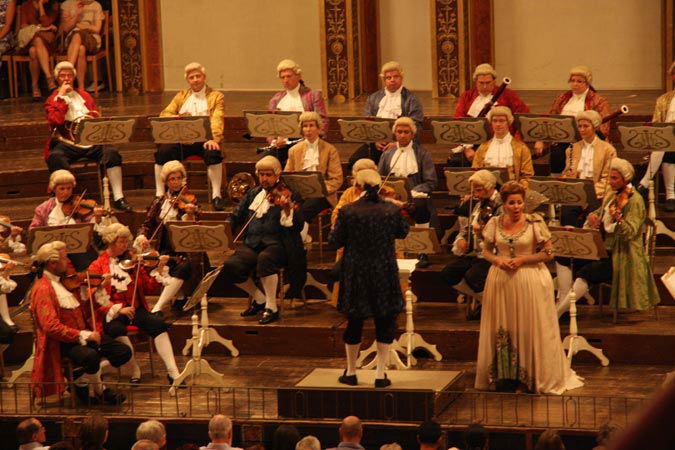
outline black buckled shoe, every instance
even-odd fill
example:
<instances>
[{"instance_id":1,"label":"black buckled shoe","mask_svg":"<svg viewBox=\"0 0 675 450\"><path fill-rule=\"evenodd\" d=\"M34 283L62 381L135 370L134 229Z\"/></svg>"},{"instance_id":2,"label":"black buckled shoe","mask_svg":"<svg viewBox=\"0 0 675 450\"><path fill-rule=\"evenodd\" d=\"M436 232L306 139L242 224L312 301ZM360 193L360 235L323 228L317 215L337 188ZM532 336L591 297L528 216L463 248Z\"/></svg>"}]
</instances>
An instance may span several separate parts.
<instances>
[{"instance_id":1,"label":"black buckled shoe","mask_svg":"<svg viewBox=\"0 0 675 450\"><path fill-rule=\"evenodd\" d=\"M375 383L374 384L375 388L381 388L386 387L391 385L391 380L389 380L386 374L385 374L383 379L375 379Z\"/></svg>"},{"instance_id":2,"label":"black buckled shoe","mask_svg":"<svg viewBox=\"0 0 675 450\"><path fill-rule=\"evenodd\" d=\"M270 309L266 307L262 316L259 320L259 324L264 325L274 322L279 320L279 313L278 311L274 312Z\"/></svg>"},{"instance_id":3,"label":"black buckled shoe","mask_svg":"<svg viewBox=\"0 0 675 450\"><path fill-rule=\"evenodd\" d=\"M354 386L358 385L358 382L356 374L352 375L347 375L347 370L345 369L343 373L338 379L339 383L347 385Z\"/></svg>"},{"instance_id":4,"label":"black buckled shoe","mask_svg":"<svg viewBox=\"0 0 675 450\"><path fill-rule=\"evenodd\" d=\"M187 386L184 379L179 386L178 384L178 388L181 389L186 389L187 387ZM173 377L172 377L168 374L167 373L167 378L170 385L173 385L174 381Z\"/></svg>"},{"instance_id":5,"label":"black buckled shoe","mask_svg":"<svg viewBox=\"0 0 675 450\"><path fill-rule=\"evenodd\" d=\"M240 316L245 317L255 316L260 312L265 310L265 303L259 304L254 301L252 301L249 307L244 311L240 313Z\"/></svg>"},{"instance_id":6,"label":"black buckled shoe","mask_svg":"<svg viewBox=\"0 0 675 450\"><path fill-rule=\"evenodd\" d=\"M430 264L429 258L427 254L419 254L418 256L418 260L417 267L420 268L425 268L429 266Z\"/></svg>"},{"instance_id":7,"label":"black buckled shoe","mask_svg":"<svg viewBox=\"0 0 675 450\"><path fill-rule=\"evenodd\" d=\"M224 202L222 198L220 197L216 197L212 199L212 205L214 210L217 211L223 211L224 209Z\"/></svg>"},{"instance_id":8,"label":"black buckled shoe","mask_svg":"<svg viewBox=\"0 0 675 450\"><path fill-rule=\"evenodd\" d=\"M113 207L118 210L124 212L131 212L132 210L132 206L127 202L125 198L121 198L119 199L114 201L113 203Z\"/></svg>"},{"instance_id":9,"label":"black buckled shoe","mask_svg":"<svg viewBox=\"0 0 675 450\"><path fill-rule=\"evenodd\" d=\"M107 388L103 390L102 399L105 404L112 405L118 405L126 401L126 396L123 394L118 394L110 388Z\"/></svg>"},{"instance_id":10,"label":"black buckled shoe","mask_svg":"<svg viewBox=\"0 0 675 450\"><path fill-rule=\"evenodd\" d=\"M73 386L75 396L80 404L84 406L95 406L99 404L99 400L95 397L89 397L89 385L82 385L84 386L77 385Z\"/></svg>"}]
</instances>

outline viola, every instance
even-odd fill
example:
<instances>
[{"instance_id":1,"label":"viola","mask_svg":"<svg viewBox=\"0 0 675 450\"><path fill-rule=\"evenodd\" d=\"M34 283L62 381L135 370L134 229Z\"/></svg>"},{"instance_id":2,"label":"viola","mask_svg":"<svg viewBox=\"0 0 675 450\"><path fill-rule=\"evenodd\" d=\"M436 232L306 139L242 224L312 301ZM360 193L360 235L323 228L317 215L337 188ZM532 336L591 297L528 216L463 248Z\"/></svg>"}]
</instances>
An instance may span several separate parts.
<instances>
[{"instance_id":1,"label":"viola","mask_svg":"<svg viewBox=\"0 0 675 450\"><path fill-rule=\"evenodd\" d=\"M101 285L104 279L104 275L91 271L77 272L73 267L69 267L66 272L61 278L61 282L69 291L73 291L79 288L89 280L88 287L97 287Z\"/></svg>"},{"instance_id":2,"label":"viola","mask_svg":"<svg viewBox=\"0 0 675 450\"><path fill-rule=\"evenodd\" d=\"M93 213L95 208L98 206L95 200L91 199L83 199L80 195L75 195L61 205L64 215L78 218L81 220L88 220Z\"/></svg>"},{"instance_id":3,"label":"viola","mask_svg":"<svg viewBox=\"0 0 675 450\"><path fill-rule=\"evenodd\" d=\"M290 207L294 210L298 210L301 206L296 202L291 201L293 193L287 186L280 181L278 181L276 185L269 190L267 194L267 200L271 203L277 206L283 207L282 203L282 199L284 198L288 199Z\"/></svg>"}]
</instances>

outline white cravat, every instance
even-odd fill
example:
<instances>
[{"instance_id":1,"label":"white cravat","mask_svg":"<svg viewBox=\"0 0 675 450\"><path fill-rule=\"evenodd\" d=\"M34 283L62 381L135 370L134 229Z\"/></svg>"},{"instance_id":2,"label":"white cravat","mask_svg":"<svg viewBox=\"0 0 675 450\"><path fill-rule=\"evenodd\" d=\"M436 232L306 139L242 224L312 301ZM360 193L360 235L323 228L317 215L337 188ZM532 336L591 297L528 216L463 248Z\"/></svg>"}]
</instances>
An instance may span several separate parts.
<instances>
[{"instance_id":1,"label":"white cravat","mask_svg":"<svg viewBox=\"0 0 675 450\"><path fill-rule=\"evenodd\" d=\"M398 177L407 177L408 175L417 173L419 169L413 147L412 140L407 146L402 148L397 146L397 149L392 156L391 162L394 166L390 166L393 174Z\"/></svg>"},{"instance_id":2,"label":"white cravat","mask_svg":"<svg viewBox=\"0 0 675 450\"><path fill-rule=\"evenodd\" d=\"M68 109L65 115L65 121L72 121L82 116L88 115L91 111L86 107L85 102L81 95L74 90L73 90L63 96L58 96L55 98L61 98L65 101L68 106Z\"/></svg>"},{"instance_id":3,"label":"white cravat","mask_svg":"<svg viewBox=\"0 0 675 450\"><path fill-rule=\"evenodd\" d=\"M173 221L177 220L178 215L178 211L176 208L172 207L170 195L172 194L167 193L163 202L162 205L159 217L163 217L163 224L169 221Z\"/></svg>"},{"instance_id":4,"label":"white cravat","mask_svg":"<svg viewBox=\"0 0 675 450\"><path fill-rule=\"evenodd\" d=\"M583 179L592 179L593 176L594 149L593 145L597 139L597 137L595 137L592 143L589 143L584 140L580 159L577 168L578 173L579 171L579 177Z\"/></svg>"},{"instance_id":5,"label":"white cravat","mask_svg":"<svg viewBox=\"0 0 675 450\"><path fill-rule=\"evenodd\" d=\"M473 117L477 117L478 115L489 101L491 101L492 97L492 93L485 96L479 93L472 103L467 113L468 116Z\"/></svg>"},{"instance_id":6,"label":"white cravat","mask_svg":"<svg viewBox=\"0 0 675 450\"><path fill-rule=\"evenodd\" d=\"M513 149L511 144L512 140L510 133L507 133L505 137L501 139L500 138L494 137L486 153L485 160L485 166L490 167L496 167L503 168L513 166Z\"/></svg>"},{"instance_id":7,"label":"white cravat","mask_svg":"<svg viewBox=\"0 0 675 450\"><path fill-rule=\"evenodd\" d=\"M128 288L128 285L132 282L130 274L124 270L120 267L118 258L110 257L109 260L109 266L111 277L111 283L117 292L126 292Z\"/></svg>"},{"instance_id":8,"label":"white cravat","mask_svg":"<svg viewBox=\"0 0 675 450\"><path fill-rule=\"evenodd\" d=\"M402 98L401 93L403 86L394 92L390 92L385 88L384 90L385 94L378 104L378 110L376 116L382 118L386 118L397 119L402 113L402 108L401 104Z\"/></svg>"},{"instance_id":9,"label":"white cravat","mask_svg":"<svg viewBox=\"0 0 675 450\"><path fill-rule=\"evenodd\" d=\"M286 91L286 95L281 99L277 105L277 109L284 111L296 111L300 112L304 111L304 106L302 102L302 99L299 93L300 83L295 89Z\"/></svg>"},{"instance_id":10,"label":"white cravat","mask_svg":"<svg viewBox=\"0 0 675 450\"><path fill-rule=\"evenodd\" d=\"M669 104L666 116L666 122L675 122L675 95Z\"/></svg>"},{"instance_id":11,"label":"white cravat","mask_svg":"<svg viewBox=\"0 0 675 450\"><path fill-rule=\"evenodd\" d=\"M208 116L208 104L206 96L206 85L199 91L192 91L191 94L179 110L179 115L198 116Z\"/></svg>"},{"instance_id":12,"label":"white cravat","mask_svg":"<svg viewBox=\"0 0 675 450\"><path fill-rule=\"evenodd\" d=\"M585 110L585 101L588 89L581 94L573 94L572 96L564 106L561 112L562 115L570 115L575 116L576 114Z\"/></svg>"},{"instance_id":13,"label":"white cravat","mask_svg":"<svg viewBox=\"0 0 675 450\"><path fill-rule=\"evenodd\" d=\"M304 156L302 169L306 171L317 171L319 164L319 141L318 137L312 144L308 140Z\"/></svg>"},{"instance_id":14,"label":"white cravat","mask_svg":"<svg viewBox=\"0 0 675 450\"><path fill-rule=\"evenodd\" d=\"M72 216L66 223L66 216L63 212L62 207L62 203L55 199L55 206L53 210L49 214L47 222L47 226L54 226L72 224L76 223Z\"/></svg>"},{"instance_id":15,"label":"white cravat","mask_svg":"<svg viewBox=\"0 0 675 450\"><path fill-rule=\"evenodd\" d=\"M252 201L248 209L254 212L258 219L263 217L268 211L270 207L270 203L267 199L268 192L264 189L261 190Z\"/></svg>"},{"instance_id":16,"label":"white cravat","mask_svg":"<svg viewBox=\"0 0 675 450\"><path fill-rule=\"evenodd\" d=\"M74 297L73 293L67 290L60 281L60 277L46 270L42 274L47 277L51 283L55 291L59 304L61 308L70 310L78 308L80 306L80 302Z\"/></svg>"}]
</instances>

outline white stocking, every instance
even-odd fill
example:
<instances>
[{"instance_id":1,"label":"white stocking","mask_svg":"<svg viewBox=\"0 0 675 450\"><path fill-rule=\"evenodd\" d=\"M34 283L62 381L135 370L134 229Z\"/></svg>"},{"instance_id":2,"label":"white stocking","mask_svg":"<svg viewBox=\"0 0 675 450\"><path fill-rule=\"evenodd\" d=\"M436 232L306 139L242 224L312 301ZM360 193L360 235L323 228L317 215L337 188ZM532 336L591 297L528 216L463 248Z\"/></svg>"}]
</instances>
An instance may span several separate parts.
<instances>
[{"instance_id":1,"label":"white stocking","mask_svg":"<svg viewBox=\"0 0 675 450\"><path fill-rule=\"evenodd\" d=\"M0 316L5 323L11 326L15 325L11 318L8 307L6 294L0 294Z\"/></svg>"},{"instance_id":2,"label":"white stocking","mask_svg":"<svg viewBox=\"0 0 675 450\"><path fill-rule=\"evenodd\" d=\"M122 170L120 166L115 167L107 168L106 172L110 182L110 186L113 193L114 200L118 200L124 197L122 186Z\"/></svg>"},{"instance_id":3,"label":"white stocking","mask_svg":"<svg viewBox=\"0 0 675 450\"><path fill-rule=\"evenodd\" d=\"M312 241L312 237L308 234L309 226L309 225L306 221L303 225L303 229L301 231L301 236L303 243L311 243Z\"/></svg>"},{"instance_id":4,"label":"white stocking","mask_svg":"<svg viewBox=\"0 0 675 450\"><path fill-rule=\"evenodd\" d=\"M278 281L278 274L261 277L261 281L265 295L266 303L266 308L271 310L273 312L277 312L277 301L276 297Z\"/></svg>"},{"instance_id":5,"label":"white stocking","mask_svg":"<svg viewBox=\"0 0 675 450\"><path fill-rule=\"evenodd\" d=\"M245 282L236 284L236 286L243 290L247 293L252 297L254 303L261 304L265 302L265 296L255 284L251 278L248 278Z\"/></svg>"},{"instance_id":6,"label":"white stocking","mask_svg":"<svg viewBox=\"0 0 675 450\"><path fill-rule=\"evenodd\" d=\"M376 379L384 379L388 361L389 361L389 353L391 345L385 343L377 342L377 351L376 358L377 362L376 369Z\"/></svg>"},{"instance_id":7,"label":"white stocking","mask_svg":"<svg viewBox=\"0 0 675 450\"><path fill-rule=\"evenodd\" d=\"M561 264L556 261L557 287L558 287L557 298L558 302L559 302L566 297L572 285L573 277L570 267Z\"/></svg>"},{"instance_id":8,"label":"white stocking","mask_svg":"<svg viewBox=\"0 0 675 450\"><path fill-rule=\"evenodd\" d=\"M347 358L347 370L346 375L350 376L356 374L356 364L361 344L345 344L345 350Z\"/></svg>"},{"instance_id":9,"label":"white stocking","mask_svg":"<svg viewBox=\"0 0 675 450\"><path fill-rule=\"evenodd\" d=\"M650 161L646 172L640 183L643 187L648 188L649 182L657 172L664 156L664 152L652 152L650 156Z\"/></svg>"},{"instance_id":10,"label":"white stocking","mask_svg":"<svg viewBox=\"0 0 675 450\"><path fill-rule=\"evenodd\" d=\"M176 363L171 343L167 332L162 333L153 339L158 353L166 366L168 374L174 379L179 376L179 372Z\"/></svg>"},{"instance_id":11,"label":"white stocking","mask_svg":"<svg viewBox=\"0 0 675 450\"><path fill-rule=\"evenodd\" d=\"M666 199L675 199L675 164L669 163L662 163L662 171L664 182L666 194Z\"/></svg>"},{"instance_id":12,"label":"white stocking","mask_svg":"<svg viewBox=\"0 0 675 450\"><path fill-rule=\"evenodd\" d=\"M185 281L181 279L175 277L171 277L167 285L163 287L162 291L158 300L152 309L152 313L164 310L167 304L172 304L175 297Z\"/></svg>"},{"instance_id":13,"label":"white stocking","mask_svg":"<svg viewBox=\"0 0 675 450\"><path fill-rule=\"evenodd\" d=\"M207 175L212 187L212 198L221 197L222 179L222 172L223 172L221 162L216 164L210 165L207 166Z\"/></svg>"},{"instance_id":14,"label":"white stocking","mask_svg":"<svg viewBox=\"0 0 675 450\"><path fill-rule=\"evenodd\" d=\"M118 336L115 340L124 344L128 346L131 350L132 354L131 359L122 366L128 368L131 374L130 378L141 378L141 370L139 365L135 357L135 352L129 336Z\"/></svg>"},{"instance_id":15,"label":"white stocking","mask_svg":"<svg viewBox=\"0 0 675 450\"><path fill-rule=\"evenodd\" d=\"M585 280L581 278L577 278L574 282L571 290L565 297L562 301L558 303L557 308L558 317L560 318L564 312L568 312L571 302L570 297L572 290L575 294L577 300L584 296L588 292L589 288L588 284Z\"/></svg>"},{"instance_id":16,"label":"white stocking","mask_svg":"<svg viewBox=\"0 0 675 450\"><path fill-rule=\"evenodd\" d=\"M156 196L159 197L163 196L165 193L165 184L162 182L161 177L162 165L156 164L154 166L154 170L156 190Z\"/></svg>"}]
</instances>

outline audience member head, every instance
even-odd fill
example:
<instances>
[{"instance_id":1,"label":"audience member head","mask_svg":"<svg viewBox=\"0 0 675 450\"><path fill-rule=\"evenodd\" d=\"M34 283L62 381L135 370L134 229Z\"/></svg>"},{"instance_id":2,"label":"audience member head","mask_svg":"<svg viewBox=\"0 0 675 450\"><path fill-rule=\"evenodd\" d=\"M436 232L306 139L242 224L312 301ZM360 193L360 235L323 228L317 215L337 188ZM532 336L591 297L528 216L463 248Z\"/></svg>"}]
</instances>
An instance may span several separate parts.
<instances>
[{"instance_id":1,"label":"audience member head","mask_svg":"<svg viewBox=\"0 0 675 450\"><path fill-rule=\"evenodd\" d=\"M108 420L102 415L98 413L95 413L84 418L80 428L79 436L81 444L81 450L98 450L103 448L103 444L106 442L108 435Z\"/></svg>"},{"instance_id":2,"label":"audience member head","mask_svg":"<svg viewBox=\"0 0 675 450\"><path fill-rule=\"evenodd\" d=\"M164 425L160 422L156 420L148 420L139 425L136 431L136 438L138 441L145 440L149 440L156 443L162 449L166 444L166 433Z\"/></svg>"},{"instance_id":3,"label":"audience member head","mask_svg":"<svg viewBox=\"0 0 675 450\"><path fill-rule=\"evenodd\" d=\"M41 422L35 418L24 419L17 427L16 432L18 441L20 445L28 444L34 442L42 443L46 440L45 433L45 429ZM56 257L58 260L58 251ZM41 249L46 246L42 245Z\"/></svg>"},{"instance_id":4,"label":"audience member head","mask_svg":"<svg viewBox=\"0 0 675 450\"><path fill-rule=\"evenodd\" d=\"M560 436L556 430L548 430L541 434L535 446L535 450L565 450L565 447Z\"/></svg>"},{"instance_id":5,"label":"audience member head","mask_svg":"<svg viewBox=\"0 0 675 450\"><path fill-rule=\"evenodd\" d=\"M147 439L140 439L132 446L131 450L158 450L161 448L160 447L157 443Z\"/></svg>"},{"instance_id":6,"label":"audience member head","mask_svg":"<svg viewBox=\"0 0 675 450\"><path fill-rule=\"evenodd\" d=\"M388 444L382 444L379 450L402 450L402 447L397 443L390 443Z\"/></svg>"},{"instance_id":7,"label":"audience member head","mask_svg":"<svg viewBox=\"0 0 675 450\"><path fill-rule=\"evenodd\" d=\"M360 443L363 433L362 425L360 419L355 416L346 416L343 420L340 426L339 431L341 442L345 442Z\"/></svg>"},{"instance_id":8,"label":"audience member head","mask_svg":"<svg viewBox=\"0 0 675 450\"><path fill-rule=\"evenodd\" d=\"M295 450L321 450L321 443L317 437L309 435L302 438L295 446Z\"/></svg>"},{"instance_id":9,"label":"audience member head","mask_svg":"<svg viewBox=\"0 0 675 450\"><path fill-rule=\"evenodd\" d=\"M439 424L433 420L429 420L424 422L419 426L418 431L417 438L419 443L421 447L430 448L436 448L440 445L440 441L442 434L441 428Z\"/></svg>"},{"instance_id":10,"label":"audience member head","mask_svg":"<svg viewBox=\"0 0 675 450\"><path fill-rule=\"evenodd\" d=\"M74 447L72 443L64 440L65 441L60 441L50 445L49 448L51 450L74 450Z\"/></svg>"},{"instance_id":11,"label":"audience member head","mask_svg":"<svg viewBox=\"0 0 675 450\"><path fill-rule=\"evenodd\" d=\"M487 450L489 447L489 435L486 429L481 424L475 423L468 426L464 433L464 437L465 445L467 450Z\"/></svg>"},{"instance_id":12,"label":"audience member head","mask_svg":"<svg viewBox=\"0 0 675 450\"><path fill-rule=\"evenodd\" d=\"M283 424L278 427L273 434L272 443L272 450L294 450L298 442L301 438L299 432L295 426L288 424Z\"/></svg>"},{"instance_id":13,"label":"audience member head","mask_svg":"<svg viewBox=\"0 0 675 450\"><path fill-rule=\"evenodd\" d=\"M219 414L213 416L209 422L209 429L208 433L212 443L224 443L231 444L232 438L232 422L228 417Z\"/></svg>"}]
</instances>

